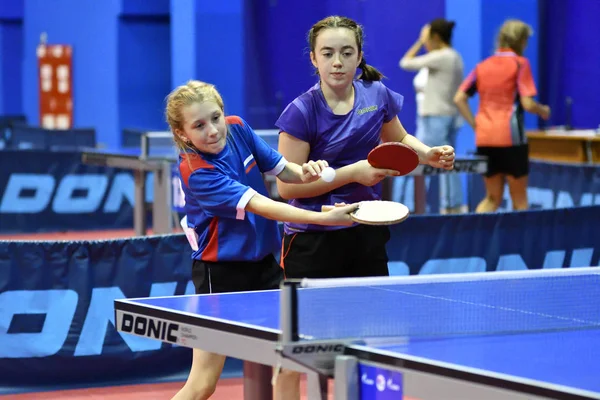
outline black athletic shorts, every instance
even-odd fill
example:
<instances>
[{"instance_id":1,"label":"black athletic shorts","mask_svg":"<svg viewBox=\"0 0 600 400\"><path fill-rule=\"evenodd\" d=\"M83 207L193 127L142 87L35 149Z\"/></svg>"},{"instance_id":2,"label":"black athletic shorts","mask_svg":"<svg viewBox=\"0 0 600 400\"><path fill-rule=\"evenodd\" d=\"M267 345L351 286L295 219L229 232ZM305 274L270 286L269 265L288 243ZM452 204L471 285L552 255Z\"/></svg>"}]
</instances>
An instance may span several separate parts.
<instances>
[{"instance_id":1,"label":"black athletic shorts","mask_svg":"<svg viewBox=\"0 0 600 400\"><path fill-rule=\"evenodd\" d=\"M283 278L283 270L273 255L270 255L259 261L255 262L208 262L197 260L193 260L192 271L192 279L197 294L216 293L278 289L279 285Z\"/></svg>"},{"instance_id":2,"label":"black athletic shorts","mask_svg":"<svg viewBox=\"0 0 600 400\"><path fill-rule=\"evenodd\" d=\"M386 244L390 238L390 232L387 226L358 225L353 227L330 231L284 234L281 258L286 278L329 278L348 277L389 276Z\"/></svg>"},{"instance_id":3,"label":"black athletic shorts","mask_svg":"<svg viewBox=\"0 0 600 400\"><path fill-rule=\"evenodd\" d=\"M529 149L527 144L508 147L477 147L477 155L486 156L488 159L488 170L485 176L490 177L497 174L509 175L518 178L529 175Z\"/></svg>"}]
</instances>

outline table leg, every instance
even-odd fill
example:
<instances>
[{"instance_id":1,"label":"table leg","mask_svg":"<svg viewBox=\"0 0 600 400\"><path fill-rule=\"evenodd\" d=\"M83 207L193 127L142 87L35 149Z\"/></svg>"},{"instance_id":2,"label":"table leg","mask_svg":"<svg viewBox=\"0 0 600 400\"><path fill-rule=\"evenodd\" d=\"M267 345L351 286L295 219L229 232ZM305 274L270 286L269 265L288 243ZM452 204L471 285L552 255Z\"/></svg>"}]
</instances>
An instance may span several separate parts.
<instances>
[{"instance_id":1,"label":"table leg","mask_svg":"<svg viewBox=\"0 0 600 400\"><path fill-rule=\"evenodd\" d=\"M136 236L141 236L146 235L147 228L146 219L146 200L145 196L146 188L146 172L141 170L133 171L135 188L134 191L134 231Z\"/></svg>"},{"instance_id":2,"label":"table leg","mask_svg":"<svg viewBox=\"0 0 600 400\"><path fill-rule=\"evenodd\" d=\"M421 175L417 175L419 176L414 176L414 198L415 214L425 214L426 210L426 193L425 180L425 176Z\"/></svg>"},{"instance_id":3,"label":"table leg","mask_svg":"<svg viewBox=\"0 0 600 400\"><path fill-rule=\"evenodd\" d=\"M244 362L243 370L244 380L244 400L273 400L273 389L271 384L272 374L272 367L266 365L245 361Z\"/></svg>"},{"instance_id":4,"label":"table leg","mask_svg":"<svg viewBox=\"0 0 600 400\"><path fill-rule=\"evenodd\" d=\"M307 395L308 399L315 400L328 400L328 381L327 377L321 375L316 372L307 372Z\"/></svg>"},{"instance_id":5,"label":"table leg","mask_svg":"<svg viewBox=\"0 0 600 400\"><path fill-rule=\"evenodd\" d=\"M173 224L171 202L172 185L171 184L171 169L169 163L162 163L161 168L154 171L154 178L153 203L152 207L153 213L153 234L165 234L172 233L173 229Z\"/></svg>"},{"instance_id":6,"label":"table leg","mask_svg":"<svg viewBox=\"0 0 600 400\"><path fill-rule=\"evenodd\" d=\"M343 355L341 356L336 356L334 374L335 379L334 392L334 400L358 400L359 386L360 378L358 372L358 362L356 357Z\"/></svg>"}]
</instances>

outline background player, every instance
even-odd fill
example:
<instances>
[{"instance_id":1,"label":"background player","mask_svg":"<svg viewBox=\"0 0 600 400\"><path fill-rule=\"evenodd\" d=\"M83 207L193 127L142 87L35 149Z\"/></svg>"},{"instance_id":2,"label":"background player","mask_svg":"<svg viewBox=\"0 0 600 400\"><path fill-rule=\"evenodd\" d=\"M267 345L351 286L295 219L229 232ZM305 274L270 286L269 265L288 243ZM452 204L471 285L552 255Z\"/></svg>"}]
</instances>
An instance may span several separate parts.
<instances>
[{"instance_id":1,"label":"background player","mask_svg":"<svg viewBox=\"0 0 600 400\"><path fill-rule=\"evenodd\" d=\"M418 109L417 128L415 136L424 143L430 146L455 145L458 130L462 122L453 98L463 78L463 61L461 56L452 46L451 42L453 29L456 23L438 17L422 28L419 38L407 51L400 61L400 68L411 71L426 71L427 78L422 93L422 103ZM461 177L457 174L441 174L439 178L440 186L440 210L442 214L460 213L464 204ZM417 55L423 46L427 52L421 55Z\"/></svg>"},{"instance_id":2,"label":"background player","mask_svg":"<svg viewBox=\"0 0 600 400\"><path fill-rule=\"evenodd\" d=\"M463 82L455 96L455 101L462 115L475 131L475 140L478 154L488 157L488 170L484 178L486 189L486 197L477 205L476 212L482 213L496 211L502 202L505 179L508 183L514 211L528 209L527 187L529 168L529 159L527 139L523 122L524 110L538 115L547 121L550 115L550 108L536 102L533 98L537 93L529 61L523 54L532 31L530 26L519 20L508 20L502 25L498 38L498 48L495 54L478 64ZM479 93L479 109L476 117L474 118L467 100L476 93Z\"/></svg>"}]
</instances>

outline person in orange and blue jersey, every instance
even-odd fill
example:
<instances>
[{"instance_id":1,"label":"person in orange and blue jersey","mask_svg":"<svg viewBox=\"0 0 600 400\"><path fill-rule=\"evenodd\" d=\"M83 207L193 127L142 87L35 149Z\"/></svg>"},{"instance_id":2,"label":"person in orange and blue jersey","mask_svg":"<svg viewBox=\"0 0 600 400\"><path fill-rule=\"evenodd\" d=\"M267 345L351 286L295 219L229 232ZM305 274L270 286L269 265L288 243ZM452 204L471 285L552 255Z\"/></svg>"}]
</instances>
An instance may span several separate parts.
<instances>
[{"instance_id":1,"label":"person in orange and blue jersey","mask_svg":"<svg viewBox=\"0 0 600 400\"><path fill-rule=\"evenodd\" d=\"M476 212L482 213L496 211L500 205L503 197L505 181L507 180L514 210L524 210L528 208L527 189L529 169L529 152L524 125L524 111L536 114L547 121L550 114L550 108L533 100L537 93L529 61L523 54L532 33L531 27L519 20L507 20L501 28L498 39L498 49L494 54L478 64L468 75L457 91L454 100L461 114L474 130L477 154L488 158L488 170L484 177L486 196L477 206ZM478 92L479 95L479 110L474 118L467 100Z\"/></svg>"}]
</instances>

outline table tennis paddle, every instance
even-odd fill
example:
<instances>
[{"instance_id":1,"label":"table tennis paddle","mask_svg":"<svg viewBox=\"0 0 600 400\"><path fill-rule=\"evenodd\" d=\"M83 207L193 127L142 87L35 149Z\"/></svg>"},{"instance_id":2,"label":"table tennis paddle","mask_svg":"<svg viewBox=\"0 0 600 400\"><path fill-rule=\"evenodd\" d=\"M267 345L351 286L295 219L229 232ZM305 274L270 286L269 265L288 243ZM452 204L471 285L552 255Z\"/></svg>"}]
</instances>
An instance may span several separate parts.
<instances>
[{"instance_id":1,"label":"table tennis paddle","mask_svg":"<svg viewBox=\"0 0 600 400\"><path fill-rule=\"evenodd\" d=\"M397 171L402 175L406 175L413 171L419 164L419 156L413 149L408 146L398 142L388 142L379 145L369 152L367 159L370 165L376 168L385 169L391 169Z\"/></svg>"},{"instance_id":2,"label":"table tennis paddle","mask_svg":"<svg viewBox=\"0 0 600 400\"><path fill-rule=\"evenodd\" d=\"M405 220L409 215L409 208L399 202L376 200L364 201L360 202L358 208L350 214L351 219L358 223L369 225L390 225L399 223ZM323 205L321 209L323 212L332 210L335 206L327 205Z\"/></svg>"}]
</instances>

